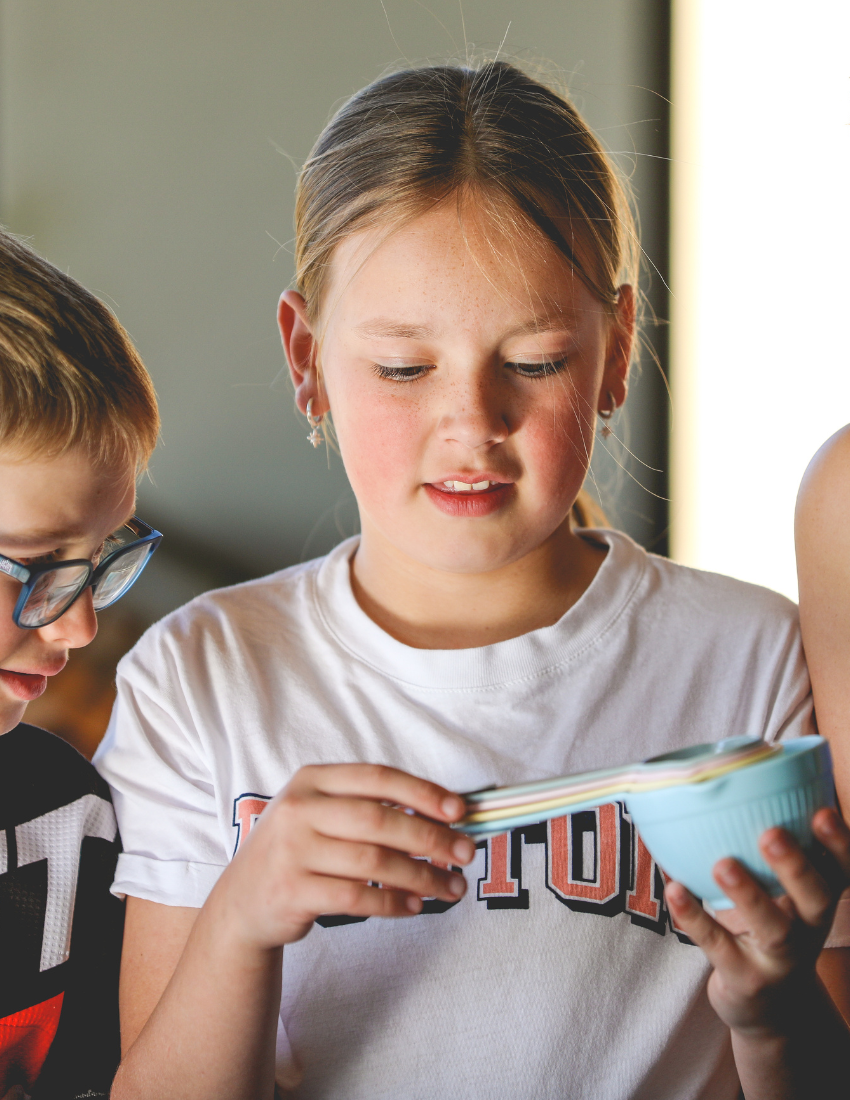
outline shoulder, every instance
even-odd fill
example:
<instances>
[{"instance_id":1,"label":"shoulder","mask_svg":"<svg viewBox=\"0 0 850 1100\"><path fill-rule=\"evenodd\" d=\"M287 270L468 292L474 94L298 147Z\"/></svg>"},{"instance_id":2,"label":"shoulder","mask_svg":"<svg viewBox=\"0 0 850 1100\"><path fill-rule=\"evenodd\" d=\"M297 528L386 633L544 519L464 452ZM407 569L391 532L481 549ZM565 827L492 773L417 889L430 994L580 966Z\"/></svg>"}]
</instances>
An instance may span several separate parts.
<instances>
[{"instance_id":1,"label":"shoulder","mask_svg":"<svg viewBox=\"0 0 850 1100\"><path fill-rule=\"evenodd\" d=\"M799 499L802 504L818 501L824 492L838 491L844 501L850 501L850 425L846 425L827 440L814 455L808 466L801 483Z\"/></svg>"},{"instance_id":2,"label":"shoulder","mask_svg":"<svg viewBox=\"0 0 850 1100\"><path fill-rule=\"evenodd\" d=\"M268 627L270 619L275 620L275 627L284 626L291 617L299 618L310 602L311 584L323 559L317 559L249 581L206 592L161 619L145 632L137 646L144 648L163 644L174 638L184 642L189 638L212 635L221 636Z\"/></svg>"},{"instance_id":3,"label":"shoulder","mask_svg":"<svg viewBox=\"0 0 850 1100\"><path fill-rule=\"evenodd\" d=\"M771 739L809 732L811 704L810 683L803 650L798 610L793 602L777 592L727 576L692 568L648 554L644 601L638 601L635 629L638 642L642 644L641 669L653 668L667 680L671 697L684 690L691 705L700 698L714 718L723 714L719 727L746 729Z\"/></svg>"},{"instance_id":4,"label":"shoulder","mask_svg":"<svg viewBox=\"0 0 850 1100\"><path fill-rule=\"evenodd\" d=\"M90 795L110 801L109 787L90 762L64 740L40 728L22 723L0 738L0 817L12 816L18 822L29 820Z\"/></svg>"},{"instance_id":5,"label":"shoulder","mask_svg":"<svg viewBox=\"0 0 850 1100\"><path fill-rule=\"evenodd\" d=\"M843 428L824 443L812 459L803 477L797 501L795 532L800 566L804 569L810 566L830 568L837 564L843 573L850 548L850 425Z\"/></svg>"},{"instance_id":6,"label":"shoulder","mask_svg":"<svg viewBox=\"0 0 850 1100\"><path fill-rule=\"evenodd\" d=\"M645 551L622 534L617 534L618 540L628 540L630 553L636 567L642 567L643 578L642 591L643 600L655 605L665 617L678 617L692 626L698 621L704 625L715 623L729 630L738 628L774 630L781 625L796 631L798 624L797 607L791 600L773 590L728 576L687 566ZM647 611L647 603L641 602L642 609Z\"/></svg>"},{"instance_id":7,"label":"shoulder","mask_svg":"<svg viewBox=\"0 0 850 1100\"><path fill-rule=\"evenodd\" d=\"M783 696L808 695L809 685L804 661L797 608L793 602L771 590L730 577L693 568L646 552L624 535L604 533L613 548L611 565L621 564L619 586L628 590L614 620L616 628L605 633L627 672L637 672L639 680L656 675L694 695L710 695L717 699L747 695L752 706L764 704L782 687ZM764 728L754 718L752 728Z\"/></svg>"},{"instance_id":8,"label":"shoulder","mask_svg":"<svg viewBox=\"0 0 850 1100\"><path fill-rule=\"evenodd\" d=\"M732 622L741 621L761 622L771 626L784 623L794 626L798 619L797 607L790 599L771 589L728 576L694 568L650 555L651 566L658 575L669 595L675 598L686 609L691 609L709 618L717 618Z\"/></svg>"},{"instance_id":9,"label":"shoulder","mask_svg":"<svg viewBox=\"0 0 850 1100\"><path fill-rule=\"evenodd\" d=\"M271 646L282 652L297 644L306 622L313 615L315 579L324 559L316 559L245 583L204 593L153 625L118 665L119 679L146 669L153 675L166 668L195 672L211 661L226 661L241 651Z\"/></svg>"}]
</instances>

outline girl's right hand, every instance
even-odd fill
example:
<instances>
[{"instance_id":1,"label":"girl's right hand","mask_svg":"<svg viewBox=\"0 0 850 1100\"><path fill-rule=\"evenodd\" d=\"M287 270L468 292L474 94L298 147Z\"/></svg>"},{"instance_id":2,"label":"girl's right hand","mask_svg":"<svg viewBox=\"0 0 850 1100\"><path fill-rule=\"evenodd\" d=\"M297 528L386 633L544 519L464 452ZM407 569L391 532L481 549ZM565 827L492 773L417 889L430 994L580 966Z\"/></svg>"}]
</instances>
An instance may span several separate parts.
<instances>
[{"instance_id":1,"label":"girl's right hand","mask_svg":"<svg viewBox=\"0 0 850 1100\"><path fill-rule=\"evenodd\" d=\"M205 908L215 908L245 945L263 950L277 948L305 937L317 917L324 914L397 917L421 913L424 897L454 902L463 896L467 885L462 875L448 870L450 864L468 865L475 853L475 843L446 824L460 819L465 809L462 798L439 786L390 767L364 764L304 766L269 804L217 884Z\"/></svg>"}]
</instances>

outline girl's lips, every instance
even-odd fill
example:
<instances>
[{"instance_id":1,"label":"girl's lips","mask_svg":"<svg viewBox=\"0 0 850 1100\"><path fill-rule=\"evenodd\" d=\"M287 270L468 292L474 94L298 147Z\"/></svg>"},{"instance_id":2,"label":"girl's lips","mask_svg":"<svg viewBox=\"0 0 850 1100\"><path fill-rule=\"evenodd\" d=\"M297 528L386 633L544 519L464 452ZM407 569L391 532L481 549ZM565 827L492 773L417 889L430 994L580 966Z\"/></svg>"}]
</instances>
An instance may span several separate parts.
<instances>
[{"instance_id":1,"label":"girl's lips","mask_svg":"<svg viewBox=\"0 0 850 1100\"><path fill-rule=\"evenodd\" d=\"M0 682L7 687L14 696L27 702L33 701L44 693L47 685L47 675L33 674L0 669Z\"/></svg>"},{"instance_id":2,"label":"girl's lips","mask_svg":"<svg viewBox=\"0 0 850 1100\"><path fill-rule=\"evenodd\" d=\"M427 495L440 511L447 515L463 517L478 517L490 515L502 508L514 494L514 483L494 483L488 489L465 492L447 488L443 483L426 483L424 487Z\"/></svg>"}]
</instances>

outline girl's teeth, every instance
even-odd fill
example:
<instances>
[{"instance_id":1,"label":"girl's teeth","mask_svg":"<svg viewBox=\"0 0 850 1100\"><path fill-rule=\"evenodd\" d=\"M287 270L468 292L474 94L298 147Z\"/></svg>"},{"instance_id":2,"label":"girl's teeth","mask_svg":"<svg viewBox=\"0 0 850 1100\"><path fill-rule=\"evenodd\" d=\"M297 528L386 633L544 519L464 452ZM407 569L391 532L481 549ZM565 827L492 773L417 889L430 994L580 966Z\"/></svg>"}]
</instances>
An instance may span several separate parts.
<instances>
[{"instance_id":1,"label":"girl's teeth","mask_svg":"<svg viewBox=\"0 0 850 1100\"><path fill-rule=\"evenodd\" d=\"M445 487L453 491L459 492L480 491L488 489L491 484L489 480L471 484L458 481L448 481L444 482Z\"/></svg>"}]
</instances>

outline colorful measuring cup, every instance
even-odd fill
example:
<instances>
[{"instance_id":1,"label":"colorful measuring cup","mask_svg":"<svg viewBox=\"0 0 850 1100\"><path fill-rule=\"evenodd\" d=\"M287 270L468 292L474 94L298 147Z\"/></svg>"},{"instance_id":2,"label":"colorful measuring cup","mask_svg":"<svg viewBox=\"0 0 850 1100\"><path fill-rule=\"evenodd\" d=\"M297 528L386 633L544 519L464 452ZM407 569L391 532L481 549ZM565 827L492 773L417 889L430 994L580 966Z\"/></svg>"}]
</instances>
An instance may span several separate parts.
<instances>
[{"instance_id":1,"label":"colorful measuring cup","mask_svg":"<svg viewBox=\"0 0 850 1100\"><path fill-rule=\"evenodd\" d=\"M524 825L622 799L646 846L660 867L716 910L733 907L712 878L711 870L718 859L731 856L741 861L774 896L783 890L758 850L758 839L765 829L779 825L793 834L805 849L812 845L811 818L819 807L835 805L830 750L823 738L812 735L771 746L755 738L735 738L665 754L637 765L505 788L465 794L469 812L455 827L474 837L494 835Z\"/></svg>"}]
</instances>

